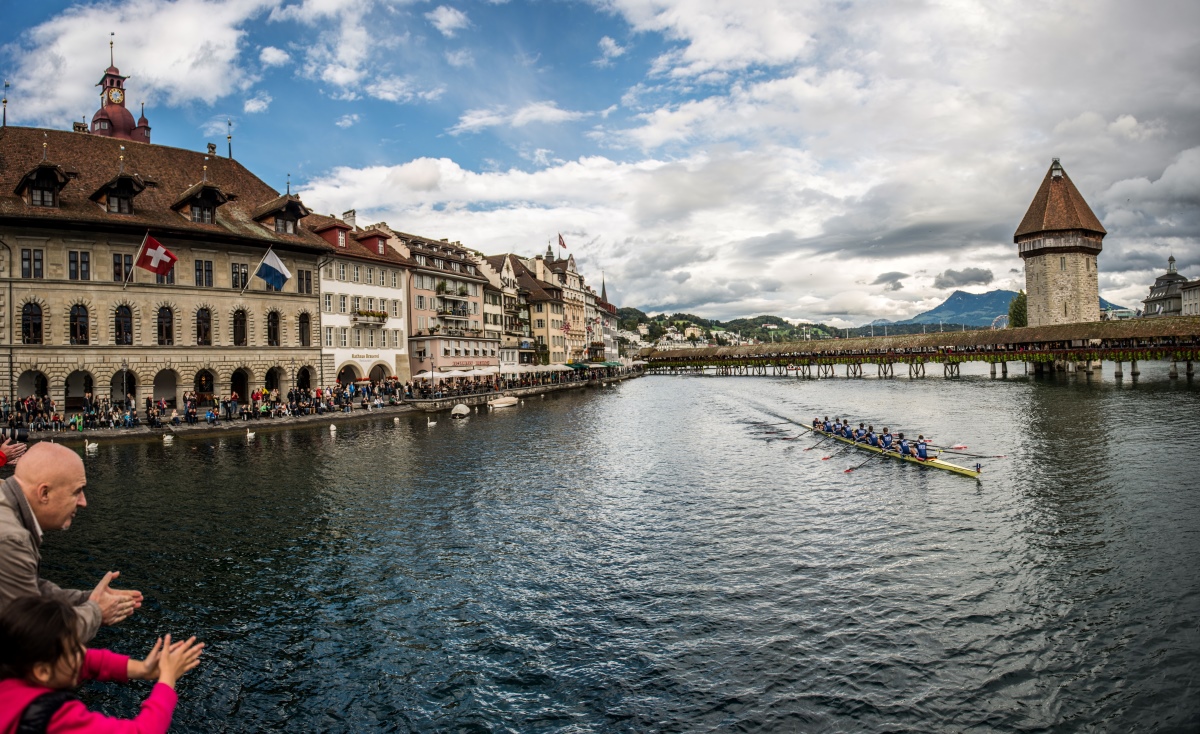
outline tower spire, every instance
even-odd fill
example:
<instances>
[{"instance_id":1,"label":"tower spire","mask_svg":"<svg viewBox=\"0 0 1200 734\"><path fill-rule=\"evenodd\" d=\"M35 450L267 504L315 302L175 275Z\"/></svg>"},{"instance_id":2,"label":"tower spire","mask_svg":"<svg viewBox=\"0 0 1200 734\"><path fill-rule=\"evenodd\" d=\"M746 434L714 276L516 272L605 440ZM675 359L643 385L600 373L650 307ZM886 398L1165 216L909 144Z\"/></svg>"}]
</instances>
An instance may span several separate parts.
<instances>
[{"instance_id":1,"label":"tower spire","mask_svg":"<svg viewBox=\"0 0 1200 734\"><path fill-rule=\"evenodd\" d=\"M110 67L115 66L114 53L113 49L114 43L115 32L110 32Z\"/></svg>"},{"instance_id":2,"label":"tower spire","mask_svg":"<svg viewBox=\"0 0 1200 734\"><path fill-rule=\"evenodd\" d=\"M232 159L232 124L231 119L227 118L227 134L228 156L229 159Z\"/></svg>"}]
</instances>

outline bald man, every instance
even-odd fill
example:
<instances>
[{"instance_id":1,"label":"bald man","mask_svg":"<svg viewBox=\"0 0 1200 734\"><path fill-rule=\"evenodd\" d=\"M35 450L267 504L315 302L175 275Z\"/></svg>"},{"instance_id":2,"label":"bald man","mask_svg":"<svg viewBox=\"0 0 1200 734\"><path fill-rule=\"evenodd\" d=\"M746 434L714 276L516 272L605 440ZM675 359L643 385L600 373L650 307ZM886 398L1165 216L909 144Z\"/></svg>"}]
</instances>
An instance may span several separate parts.
<instances>
[{"instance_id":1,"label":"bald man","mask_svg":"<svg viewBox=\"0 0 1200 734\"><path fill-rule=\"evenodd\" d=\"M87 642L93 637L101 624L117 624L141 606L141 592L111 589L109 584L119 573L110 571L91 592L63 589L39 576L40 548L44 530L67 530L79 508L86 507L85 495L86 475L82 460L73 450L57 444L41 442L29 447L17 464L14 476L0 483L0 610L18 597L31 595L61 599L76 610L82 641Z\"/></svg>"}]
</instances>

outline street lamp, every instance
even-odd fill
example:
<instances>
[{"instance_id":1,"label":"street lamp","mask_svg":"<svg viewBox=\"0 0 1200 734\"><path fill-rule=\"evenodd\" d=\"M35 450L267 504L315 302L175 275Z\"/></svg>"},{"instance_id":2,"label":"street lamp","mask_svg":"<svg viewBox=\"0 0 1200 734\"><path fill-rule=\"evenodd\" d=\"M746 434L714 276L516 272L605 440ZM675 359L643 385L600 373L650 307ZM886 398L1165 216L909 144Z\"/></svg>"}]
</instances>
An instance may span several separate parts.
<instances>
[{"instance_id":1,"label":"street lamp","mask_svg":"<svg viewBox=\"0 0 1200 734\"><path fill-rule=\"evenodd\" d=\"M296 388L296 375L295 358L290 358L291 376L290 388L294 391Z\"/></svg>"},{"instance_id":2,"label":"street lamp","mask_svg":"<svg viewBox=\"0 0 1200 734\"><path fill-rule=\"evenodd\" d=\"M122 400L125 404L125 407L129 407L128 402L129 390L128 392L127 365L127 360L123 358L122 363L122 386L123 384Z\"/></svg>"}]
</instances>

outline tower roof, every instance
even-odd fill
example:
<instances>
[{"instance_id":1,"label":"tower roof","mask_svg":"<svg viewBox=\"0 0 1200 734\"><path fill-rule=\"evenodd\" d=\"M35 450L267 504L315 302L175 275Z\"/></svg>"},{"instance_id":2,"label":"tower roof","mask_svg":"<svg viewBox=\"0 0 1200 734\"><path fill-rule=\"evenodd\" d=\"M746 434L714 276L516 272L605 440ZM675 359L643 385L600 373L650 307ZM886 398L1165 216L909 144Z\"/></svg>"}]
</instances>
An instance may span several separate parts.
<instances>
[{"instance_id":1,"label":"tower roof","mask_svg":"<svg viewBox=\"0 0 1200 734\"><path fill-rule=\"evenodd\" d=\"M1080 230L1106 235L1106 231L1066 173L1058 158L1054 158L1052 164L1019 226L1014 235L1014 240L1027 235L1053 231Z\"/></svg>"}]
</instances>

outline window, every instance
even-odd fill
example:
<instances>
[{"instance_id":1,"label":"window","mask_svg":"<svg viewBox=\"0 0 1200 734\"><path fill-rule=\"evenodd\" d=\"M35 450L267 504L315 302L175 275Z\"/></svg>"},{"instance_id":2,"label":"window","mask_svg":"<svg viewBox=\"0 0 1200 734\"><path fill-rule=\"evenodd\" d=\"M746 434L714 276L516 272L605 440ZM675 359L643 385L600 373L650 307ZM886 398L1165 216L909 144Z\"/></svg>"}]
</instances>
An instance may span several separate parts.
<instances>
[{"instance_id":1,"label":"window","mask_svg":"<svg viewBox=\"0 0 1200 734\"><path fill-rule=\"evenodd\" d=\"M90 252L70 251L68 254L68 278L71 280L90 280Z\"/></svg>"},{"instance_id":2,"label":"window","mask_svg":"<svg viewBox=\"0 0 1200 734\"><path fill-rule=\"evenodd\" d=\"M340 247L346 247L346 232L342 230L338 230L337 237L337 245Z\"/></svg>"},{"instance_id":3,"label":"window","mask_svg":"<svg viewBox=\"0 0 1200 734\"><path fill-rule=\"evenodd\" d=\"M113 267L113 282L123 282L127 280L132 272L133 260L133 256L114 253L112 257Z\"/></svg>"},{"instance_id":4,"label":"window","mask_svg":"<svg viewBox=\"0 0 1200 734\"><path fill-rule=\"evenodd\" d=\"M353 308L355 312L359 311L361 308L361 298L356 295L353 299Z\"/></svg>"},{"instance_id":5,"label":"window","mask_svg":"<svg viewBox=\"0 0 1200 734\"><path fill-rule=\"evenodd\" d=\"M23 306L22 313L22 344L41 344L43 331L42 312L40 305L33 303L28 303Z\"/></svg>"},{"instance_id":6,"label":"window","mask_svg":"<svg viewBox=\"0 0 1200 734\"><path fill-rule=\"evenodd\" d=\"M339 295L339 313L346 313L348 309L347 305L348 303L348 298L344 295Z\"/></svg>"},{"instance_id":7,"label":"window","mask_svg":"<svg viewBox=\"0 0 1200 734\"><path fill-rule=\"evenodd\" d=\"M295 221L287 218L276 217L274 222L275 232L280 233L295 234Z\"/></svg>"},{"instance_id":8,"label":"window","mask_svg":"<svg viewBox=\"0 0 1200 734\"><path fill-rule=\"evenodd\" d=\"M243 310L239 309L233 313L233 340L234 346L242 347L247 346L248 342L247 329L247 313Z\"/></svg>"},{"instance_id":9,"label":"window","mask_svg":"<svg viewBox=\"0 0 1200 734\"><path fill-rule=\"evenodd\" d=\"M114 314L114 343L118 345L131 345L133 342L132 313L129 306L122 305L116 308Z\"/></svg>"},{"instance_id":10,"label":"window","mask_svg":"<svg viewBox=\"0 0 1200 734\"><path fill-rule=\"evenodd\" d=\"M416 307L419 309L426 309L426 299L424 295L417 295L416 298Z\"/></svg>"},{"instance_id":11,"label":"window","mask_svg":"<svg viewBox=\"0 0 1200 734\"><path fill-rule=\"evenodd\" d=\"M362 347L362 333L360 329L354 327L353 331L354 337L354 347Z\"/></svg>"},{"instance_id":12,"label":"window","mask_svg":"<svg viewBox=\"0 0 1200 734\"><path fill-rule=\"evenodd\" d=\"M112 195L107 196L107 208L109 213L132 214L132 198L128 196Z\"/></svg>"},{"instance_id":13,"label":"window","mask_svg":"<svg viewBox=\"0 0 1200 734\"><path fill-rule=\"evenodd\" d=\"M213 222L214 208L210 206L199 204L193 204L191 207L191 222L208 224Z\"/></svg>"},{"instance_id":14,"label":"window","mask_svg":"<svg viewBox=\"0 0 1200 734\"><path fill-rule=\"evenodd\" d=\"M213 287L213 261L209 260L195 260L195 285L198 287Z\"/></svg>"},{"instance_id":15,"label":"window","mask_svg":"<svg viewBox=\"0 0 1200 734\"><path fill-rule=\"evenodd\" d=\"M361 268L357 264L353 268L353 276L352 278L353 282L360 282Z\"/></svg>"},{"instance_id":16,"label":"window","mask_svg":"<svg viewBox=\"0 0 1200 734\"><path fill-rule=\"evenodd\" d=\"M391 271L391 288L398 288L398 271Z\"/></svg>"},{"instance_id":17,"label":"window","mask_svg":"<svg viewBox=\"0 0 1200 734\"><path fill-rule=\"evenodd\" d=\"M541 303L536 303L538 304L534 304L535 312L539 313L543 313L543 304Z\"/></svg>"},{"instance_id":18,"label":"window","mask_svg":"<svg viewBox=\"0 0 1200 734\"><path fill-rule=\"evenodd\" d=\"M333 298L332 294L324 294L324 311L328 313L332 313L333 309L332 298Z\"/></svg>"},{"instance_id":19,"label":"window","mask_svg":"<svg viewBox=\"0 0 1200 734\"><path fill-rule=\"evenodd\" d=\"M542 319L537 319L536 322L536 328L540 329L545 328L545 321Z\"/></svg>"},{"instance_id":20,"label":"window","mask_svg":"<svg viewBox=\"0 0 1200 734\"><path fill-rule=\"evenodd\" d=\"M173 333L174 319L172 309L164 306L159 308L157 318L157 344L161 346L169 346L173 345Z\"/></svg>"},{"instance_id":21,"label":"window","mask_svg":"<svg viewBox=\"0 0 1200 734\"><path fill-rule=\"evenodd\" d=\"M32 278L39 279L43 278L43 249L21 249L21 268L22 278Z\"/></svg>"},{"instance_id":22,"label":"window","mask_svg":"<svg viewBox=\"0 0 1200 734\"><path fill-rule=\"evenodd\" d=\"M381 312L388 313L387 301L388 300L380 298L379 303L379 309Z\"/></svg>"},{"instance_id":23,"label":"window","mask_svg":"<svg viewBox=\"0 0 1200 734\"><path fill-rule=\"evenodd\" d=\"M374 304L374 298L368 297L366 300L366 309L370 311L375 311Z\"/></svg>"},{"instance_id":24,"label":"window","mask_svg":"<svg viewBox=\"0 0 1200 734\"><path fill-rule=\"evenodd\" d=\"M386 248L385 241L380 238L377 242L377 250L379 255L386 255Z\"/></svg>"},{"instance_id":25,"label":"window","mask_svg":"<svg viewBox=\"0 0 1200 734\"><path fill-rule=\"evenodd\" d=\"M275 311L270 311L267 315L267 346L280 347L280 331L279 314Z\"/></svg>"},{"instance_id":26,"label":"window","mask_svg":"<svg viewBox=\"0 0 1200 734\"><path fill-rule=\"evenodd\" d=\"M386 286L386 281L385 277L386 275L386 271L382 269L379 270L379 275L377 283L380 286Z\"/></svg>"},{"instance_id":27,"label":"window","mask_svg":"<svg viewBox=\"0 0 1200 734\"><path fill-rule=\"evenodd\" d=\"M333 348L333 327L326 327L325 332L325 347L329 348Z\"/></svg>"},{"instance_id":28,"label":"window","mask_svg":"<svg viewBox=\"0 0 1200 734\"><path fill-rule=\"evenodd\" d=\"M424 266L427 265L427 261L425 255L421 254L416 254L414 257L416 262L420 265Z\"/></svg>"},{"instance_id":29,"label":"window","mask_svg":"<svg viewBox=\"0 0 1200 734\"><path fill-rule=\"evenodd\" d=\"M371 267L366 267L366 275L365 282L368 284L373 284L375 277L375 268Z\"/></svg>"},{"instance_id":30,"label":"window","mask_svg":"<svg viewBox=\"0 0 1200 734\"><path fill-rule=\"evenodd\" d=\"M391 301L391 314L394 318L398 316L398 305L399 301L395 299Z\"/></svg>"},{"instance_id":31,"label":"window","mask_svg":"<svg viewBox=\"0 0 1200 734\"><path fill-rule=\"evenodd\" d=\"M367 347L372 349L375 345L374 340L374 330L369 330L366 332L367 338Z\"/></svg>"},{"instance_id":32,"label":"window","mask_svg":"<svg viewBox=\"0 0 1200 734\"><path fill-rule=\"evenodd\" d=\"M1063 257L1060 257L1060 271L1065 271L1066 269L1066 260L1065 256L1061 256Z\"/></svg>"},{"instance_id":33,"label":"window","mask_svg":"<svg viewBox=\"0 0 1200 734\"><path fill-rule=\"evenodd\" d=\"M89 344L89 316L87 307L81 304L77 304L71 307L70 316L70 343L73 345L85 345Z\"/></svg>"},{"instance_id":34,"label":"window","mask_svg":"<svg viewBox=\"0 0 1200 734\"><path fill-rule=\"evenodd\" d=\"M199 308L196 313L196 342L198 346L211 346L212 342L211 333L211 311L207 308Z\"/></svg>"},{"instance_id":35,"label":"window","mask_svg":"<svg viewBox=\"0 0 1200 734\"><path fill-rule=\"evenodd\" d=\"M52 207L56 206L56 194L55 189L35 185L30 191L32 206L43 207Z\"/></svg>"},{"instance_id":36,"label":"window","mask_svg":"<svg viewBox=\"0 0 1200 734\"><path fill-rule=\"evenodd\" d=\"M310 335L311 327L311 319L309 313L301 313L298 318L298 333L300 346L305 347L311 346L311 339Z\"/></svg>"},{"instance_id":37,"label":"window","mask_svg":"<svg viewBox=\"0 0 1200 734\"><path fill-rule=\"evenodd\" d=\"M231 263L231 272L232 288L241 290L247 287L248 283L248 264L244 263Z\"/></svg>"},{"instance_id":38,"label":"window","mask_svg":"<svg viewBox=\"0 0 1200 734\"><path fill-rule=\"evenodd\" d=\"M175 272L173 268L164 275L156 273L155 278L157 284L175 284Z\"/></svg>"},{"instance_id":39,"label":"window","mask_svg":"<svg viewBox=\"0 0 1200 734\"><path fill-rule=\"evenodd\" d=\"M347 278L347 267L345 263L338 263L338 279L344 282Z\"/></svg>"},{"instance_id":40,"label":"window","mask_svg":"<svg viewBox=\"0 0 1200 734\"><path fill-rule=\"evenodd\" d=\"M297 270L297 292L304 294L313 294L312 283L312 276L313 274L311 270Z\"/></svg>"},{"instance_id":41,"label":"window","mask_svg":"<svg viewBox=\"0 0 1200 734\"><path fill-rule=\"evenodd\" d=\"M344 348L348 347L348 328L339 328L340 336L340 346Z\"/></svg>"}]
</instances>

